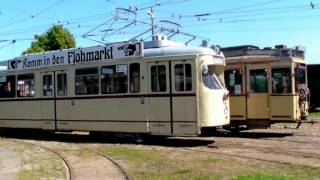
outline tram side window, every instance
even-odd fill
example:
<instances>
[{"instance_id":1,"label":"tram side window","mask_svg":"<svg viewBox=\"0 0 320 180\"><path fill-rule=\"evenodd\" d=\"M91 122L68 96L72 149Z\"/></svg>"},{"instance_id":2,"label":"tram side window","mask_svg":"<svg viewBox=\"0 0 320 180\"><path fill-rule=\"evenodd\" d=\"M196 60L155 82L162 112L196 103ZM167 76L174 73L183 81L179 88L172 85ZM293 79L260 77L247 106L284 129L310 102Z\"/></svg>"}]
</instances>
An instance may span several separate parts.
<instances>
[{"instance_id":1,"label":"tram side window","mask_svg":"<svg viewBox=\"0 0 320 180\"><path fill-rule=\"evenodd\" d=\"M105 66L101 68L101 91L104 95L105 94L126 93L128 90L128 70L127 65L112 65L108 66Z\"/></svg>"},{"instance_id":2,"label":"tram side window","mask_svg":"<svg viewBox=\"0 0 320 180\"><path fill-rule=\"evenodd\" d=\"M288 68L275 68L273 69L272 70L272 93L276 93L283 94L291 93L291 82L290 69Z\"/></svg>"},{"instance_id":3,"label":"tram side window","mask_svg":"<svg viewBox=\"0 0 320 180\"><path fill-rule=\"evenodd\" d=\"M22 74L17 76L17 93L18 97L33 97L35 94L35 85L34 74Z\"/></svg>"},{"instance_id":4,"label":"tram side window","mask_svg":"<svg viewBox=\"0 0 320 180\"><path fill-rule=\"evenodd\" d=\"M264 69L260 69L258 70L250 70L250 88L252 93L267 93L268 91L268 86L267 71Z\"/></svg>"},{"instance_id":5,"label":"tram side window","mask_svg":"<svg viewBox=\"0 0 320 180\"><path fill-rule=\"evenodd\" d=\"M237 95L242 94L242 75L240 71L241 70L229 70L225 71L225 78L226 86L230 93L231 94L233 94Z\"/></svg>"},{"instance_id":6,"label":"tram side window","mask_svg":"<svg viewBox=\"0 0 320 180\"><path fill-rule=\"evenodd\" d=\"M67 74L65 73L60 73L62 74L58 74L57 77L57 92L58 96L63 96L67 95Z\"/></svg>"},{"instance_id":7,"label":"tram side window","mask_svg":"<svg viewBox=\"0 0 320 180\"><path fill-rule=\"evenodd\" d=\"M130 92L133 93L139 93L140 91L140 64L138 63L132 63L134 64L130 64Z\"/></svg>"},{"instance_id":8,"label":"tram side window","mask_svg":"<svg viewBox=\"0 0 320 180\"><path fill-rule=\"evenodd\" d=\"M76 70L75 81L75 94L78 95L83 95L98 94L99 92L99 79L98 68L87 68L85 69L78 69Z\"/></svg>"},{"instance_id":9,"label":"tram side window","mask_svg":"<svg viewBox=\"0 0 320 180\"><path fill-rule=\"evenodd\" d=\"M166 91L166 69L165 65L156 65L151 67L151 88L152 92L162 92Z\"/></svg>"},{"instance_id":10,"label":"tram side window","mask_svg":"<svg viewBox=\"0 0 320 180\"><path fill-rule=\"evenodd\" d=\"M52 79L52 75L43 75L43 96L52 96L53 94L53 88Z\"/></svg>"},{"instance_id":11,"label":"tram side window","mask_svg":"<svg viewBox=\"0 0 320 180\"><path fill-rule=\"evenodd\" d=\"M15 97L15 83L16 85L15 81L15 77L14 75L12 76L7 76L1 77L0 86L0 98L6 98Z\"/></svg>"},{"instance_id":12,"label":"tram side window","mask_svg":"<svg viewBox=\"0 0 320 180\"><path fill-rule=\"evenodd\" d=\"M175 65L175 90L178 91L191 91L192 89L192 81L191 64L179 64Z\"/></svg>"}]
</instances>

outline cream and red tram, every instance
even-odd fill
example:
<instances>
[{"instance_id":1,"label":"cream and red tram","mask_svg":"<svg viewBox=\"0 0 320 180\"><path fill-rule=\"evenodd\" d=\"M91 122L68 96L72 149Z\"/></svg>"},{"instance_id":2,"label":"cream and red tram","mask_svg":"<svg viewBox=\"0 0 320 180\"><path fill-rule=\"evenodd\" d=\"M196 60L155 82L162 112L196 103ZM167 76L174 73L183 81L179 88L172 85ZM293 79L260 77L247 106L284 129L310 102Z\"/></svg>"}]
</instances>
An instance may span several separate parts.
<instances>
[{"instance_id":1,"label":"cream and red tram","mask_svg":"<svg viewBox=\"0 0 320 180\"><path fill-rule=\"evenodd\" d=\"M159 135L196 135L201 133L201 129L207 127L214 127L229 124L229 102L227 91L223 86L225 61L223 54L217 49L187 46L167 40L155 40L147 42L121 43L83 48L70 49L23 56L8 61L8 70L1 71L0 96L0 128L28 128L58 131L68 131L72 130L140 133Z\"/></svg>"},{"instance_id":2,"label":"cream and red tram","mask_svg":"<svg viewBox=\"0 0 320 180\"><path fill-rule=\"evenodd\" d=\"M289 48L283 45L276 46L275 48L269 48L259 49L257 46L241 46L222 48L226 58L226 65L225 78L226 86L230 94L230 108L231 124L238 125L247 125L253 127L269 127L272 123L279 122L299 122L308 118L309 92L307 85L306 72L306 62L303 55L305 51L303 47Z\"/></svg>"}]
</instances>

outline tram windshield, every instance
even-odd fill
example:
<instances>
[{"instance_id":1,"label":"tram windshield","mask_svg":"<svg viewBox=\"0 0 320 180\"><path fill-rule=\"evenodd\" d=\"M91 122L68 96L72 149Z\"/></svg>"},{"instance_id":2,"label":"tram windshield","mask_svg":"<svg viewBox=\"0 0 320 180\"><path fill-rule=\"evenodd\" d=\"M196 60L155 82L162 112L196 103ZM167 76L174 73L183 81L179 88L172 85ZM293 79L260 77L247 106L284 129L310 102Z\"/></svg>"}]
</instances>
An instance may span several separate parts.
<instances>
[{"instance_id":1,"label":"tram windshield","mask_svg":"<svg viewBox=\"0 0 320 180\"><path fill-rule=\"evenodd\" d=\"M223 89L223 86L218 77L215 73L214 71L210 70L209 71L207 67L204 67L203 71L202 72L202 76L203 82L206 87L210 89Z\"/></svg>"}]
</instances>

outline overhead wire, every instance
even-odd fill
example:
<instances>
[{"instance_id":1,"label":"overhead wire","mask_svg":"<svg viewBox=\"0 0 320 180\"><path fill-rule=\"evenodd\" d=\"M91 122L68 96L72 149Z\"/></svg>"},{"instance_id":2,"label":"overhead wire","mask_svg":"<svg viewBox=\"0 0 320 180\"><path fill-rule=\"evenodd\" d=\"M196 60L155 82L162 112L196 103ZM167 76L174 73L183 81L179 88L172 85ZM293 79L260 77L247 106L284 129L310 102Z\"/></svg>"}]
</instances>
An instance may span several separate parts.
<instances>
[{"instance_id":1,"label":"overhead wire","mask_svg":"<svg viewBox=\"0 0 320 180\"><path fill-rule=\"evenodd\" d=\"M39 16L49 10L53 8L64 1L66 0L60 0L58 1L44 9L35 14L31 14L31 16L27 18L23 18L19 20L11 22L6 24L0 25L0 28L7 27L12 25L17 24L28 21L38 16Z\"/></svg>"}]
</instances>

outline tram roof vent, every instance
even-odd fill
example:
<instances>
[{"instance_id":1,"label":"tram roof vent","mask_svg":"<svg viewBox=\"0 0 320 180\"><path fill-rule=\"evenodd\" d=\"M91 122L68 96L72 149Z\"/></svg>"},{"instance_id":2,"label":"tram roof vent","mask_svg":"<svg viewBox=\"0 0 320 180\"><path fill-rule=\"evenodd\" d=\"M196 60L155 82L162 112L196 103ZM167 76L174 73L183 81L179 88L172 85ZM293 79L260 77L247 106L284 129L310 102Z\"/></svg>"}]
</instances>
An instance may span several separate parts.
<instances>
[{"instance_id":1,"label":"tram roof vent","mask_svg":"<svg viewBox=\"0 0 320 180\"><path fill-rule=\"evenodd\" d=\"M287 49L287 46L285 45L275 45L275 48L278 49Z\"/></svg>"},{"instance_id":2,"label":"tram roof vent","mask_svg":"<svg viewBox=\"0 0 320 180\"><path fill-rule=\"evenodd\" d=\"M152 37L152 41L148 41L144 42L144 47L145 49L156 48L166 47L175 46L186 46L182 43L181 43L169 40L168 39L166 36L160 35L155 35Z\"/></svg>"},{"instance_id":3,"label":"tram roof vent","mask_svg":"<svg viewBox=\"0 0 320 180\"><path fill-rule=\"evenodd\" d=\"M152 36L152 40L155 41L164 40L168 40L167 36L166 36L159 34L155 34L153 35Z\"/></svg>"}]
</instances>

